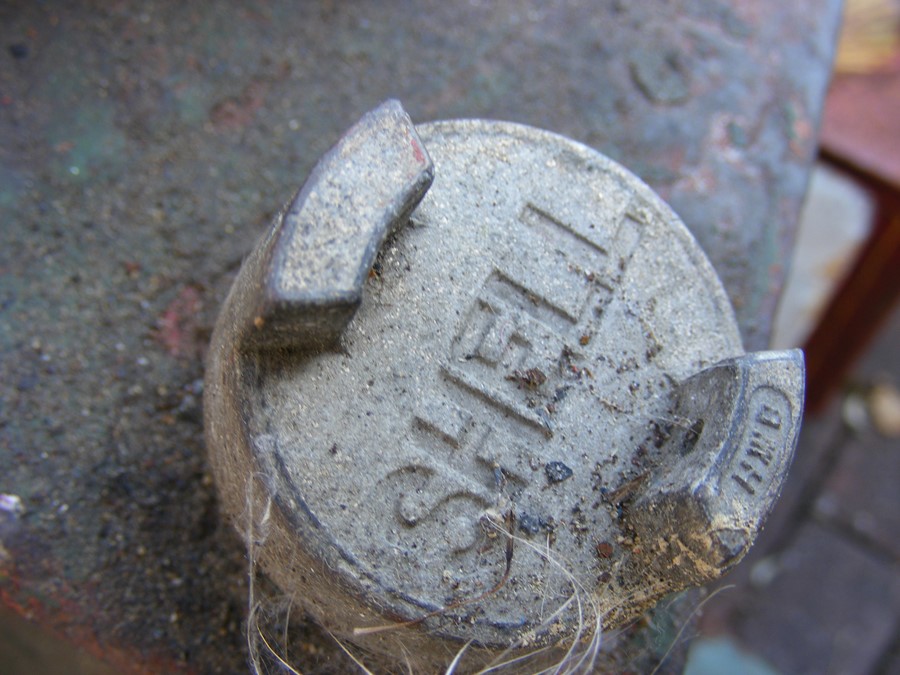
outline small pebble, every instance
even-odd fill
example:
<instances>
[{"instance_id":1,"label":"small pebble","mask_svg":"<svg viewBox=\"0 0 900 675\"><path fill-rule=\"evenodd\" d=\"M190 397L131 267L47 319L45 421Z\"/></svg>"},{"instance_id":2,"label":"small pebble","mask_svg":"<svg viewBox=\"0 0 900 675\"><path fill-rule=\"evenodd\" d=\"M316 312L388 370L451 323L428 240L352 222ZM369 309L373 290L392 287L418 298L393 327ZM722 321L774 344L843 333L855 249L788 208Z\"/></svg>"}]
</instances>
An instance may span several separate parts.
<instances>
[{"instance_id":1,"label":"small pebble","mask_svg":"<svg viewBox=\"0 0 900 675\"><path fill-rule=\"evenodd\" d=\"M552 484L559 483L569 478L573 475L573 470L560 461L555 461L545 464L545 470L548 480Z\"/></svg>"},{"instance_id":2,"label":"small pebble","mask_svg":"<svg viewBox=\"0 0 900 675\"><path fill-rule=\"evenodd\" d=\"M613 546L610 542L604 541L598 543L596 549L597 553L599 557L604 559L608 559L612 557L614 551Z\"/></svg>"},{"instance_id":3,"label":"small pebble","mask_svg":"<svg viewBox=\"0 0 900 675\"><path fill-rule=\"evenodd\" d=\"M544 525L543 521L538 517L526 513L522 513L519 517L518 521L519 529L525 533L534 535L540 532Z\"/></svg>"},{"instance_id":4,"label":"small pebble","mask_svg":"<svg viewBox=\"0 0 900 675\"><path fill-rule=\"evenodd\" d=\"M0 510L11 514L15 516L21 515L25 511L19 496L12 494L4 494L0 494Z\"/></svg>"},{"instance_id":5,"label":"small pebble","mask_svg":"<svg viewBox=\"0 0 900 675\"><path fill-rule=\"evenodd\" d=\"M900 391L891 383L881 383L874 386L868 396L868 406L869 416L876 430L886 438L900 438Z\"/></svg>"}]
</instances>

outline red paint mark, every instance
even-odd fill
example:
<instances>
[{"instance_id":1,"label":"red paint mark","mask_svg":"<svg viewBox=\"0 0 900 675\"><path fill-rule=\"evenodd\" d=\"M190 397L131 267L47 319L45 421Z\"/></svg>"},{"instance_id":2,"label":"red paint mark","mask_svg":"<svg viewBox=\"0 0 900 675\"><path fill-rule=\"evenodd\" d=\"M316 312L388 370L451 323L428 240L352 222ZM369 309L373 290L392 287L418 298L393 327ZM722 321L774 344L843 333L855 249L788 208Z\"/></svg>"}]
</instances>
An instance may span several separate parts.
<instances>
[{"instance_id":1,"label":"red paint mark","mask_svg":"<svg viewBox=\"0 0 900 675\"><path fill-rule=\"evenodd\" d=\"M150 675L155 673L188 671L186 664L176 662L164 655L115 644L111 640L100 638L93 622L97 615L97 607L90 592L81 595L80 601L73 599L79 595L61 576L55 560L43 558L37 572L38 584L26 576L25 569L35 573L34 565L22 566L12 560L0 568L0 606L5 607L21 617L38 625L48 639L71 644L110 666L121 675ZM47 580L53 578L52 586L47 587Z\"/></svg>"},{"instance_id":2,"label":"red paint mark","mask_svg":"<svg viewBox=\"0 0 900 675\"><path fill-rule=\"evenodd\" d=\"M136 278L139 274L141 270L141 266L140 263L133 261L123 261L122 264L123 269L130 278Z\"/></svg>"},{"instance_id":3,"label":"red paint mark","mask_svg":"<svg viewBox=\"0 0 900 675\"><path fill-rule=\"evenodd\" d=\"M170 355L177 356L195 357L201 354L206 339L202 334L202 328L199 318L199 314L202 308L201 292L193 286L185 286L170 303L159 318L156 338L166 349Z\"/></svg>"},{"instance_id":4,"label":"red paint mark","mask_svg":"<svg viewBox=\"0 0 900 675\"><path fill-rule=\"evenodd\" d=\"M411 146L412 144L415 160L419 163L424 163L425 159L424 153L421 147L418 143L415 138L411 138Z\"/></svg>"},{"instance_id":5,"label":"red paint mark","mask_svg":"<svg viewBox=\"0 0 900 675\"><path fill-rule=\"evenodd\" d=\"M264 104L268 88L266 83L256 81L248 84L239 96L228 98L218 103L210 110L209 117L215 129L219 131L240 129L247 126L254 120L256 113Z\"/></svg>"},{"instance_id":6,"label":"red paint mark","mask_svg":"<svg viewBox=\"0 0 900 675\"><path fill-rule=\"evenodd\" d=\"M66 583L56 583L56 594L43 602L23 588L16 570L8 570L8 576L2 580L7 587L0 586L0 604L26 620L36 623L50 640L67 643L85 652L123 675L152 675L165 672L194 672L188 665L157 654L147 654L145 651L111 644L108 639L100 639L90 620L96 614L96 607L85 608L65 597L73 592Z\"/></svg>"}]
</instances>

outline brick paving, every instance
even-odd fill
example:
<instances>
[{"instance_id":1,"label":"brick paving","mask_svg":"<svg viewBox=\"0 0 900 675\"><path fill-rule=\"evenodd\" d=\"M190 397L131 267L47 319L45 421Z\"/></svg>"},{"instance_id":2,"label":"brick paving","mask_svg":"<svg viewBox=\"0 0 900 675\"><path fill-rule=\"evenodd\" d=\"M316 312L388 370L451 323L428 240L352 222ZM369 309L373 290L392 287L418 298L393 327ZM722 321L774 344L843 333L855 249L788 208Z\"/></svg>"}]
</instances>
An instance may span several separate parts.
<instances>
[{"instance_id":1,"label":"brick paving","mask_svg":"<svg viewBox=\"0 0 900 675\"><path fill-rule=\"evenodd\" d=\"M711 599L704 608L700 631L705 635L731 635L742 648L760 657L782 674L814 674L889 675L900 674L900 439L885 438L866 425L851 428L841 419L843 400L836 400L824 414L806 419L796 457L783 496L752 553L721 585L735 585ZM860 390L878 381L900 386L900 307L896 308L869 351L855 369L848 385Z\"/></svg>"}]
</instances>

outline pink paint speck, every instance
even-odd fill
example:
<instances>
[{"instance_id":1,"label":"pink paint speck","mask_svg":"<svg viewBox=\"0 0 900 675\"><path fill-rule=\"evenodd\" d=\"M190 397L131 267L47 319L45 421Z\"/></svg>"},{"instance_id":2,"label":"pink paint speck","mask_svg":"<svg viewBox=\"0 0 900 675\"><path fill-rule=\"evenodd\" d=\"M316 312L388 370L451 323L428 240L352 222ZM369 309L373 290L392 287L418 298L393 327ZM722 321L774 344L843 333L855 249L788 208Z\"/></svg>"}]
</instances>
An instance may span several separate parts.
<instances>
[{"instance_id":1,"label":"pink paint speck","mask_svg":"<svg viewBox=\"0 0 900 675\"><path fill-rule=\"evenodd\" d=\"M415 160L420 163L424 163L425 159L424 153L421 147L415 139L411 139L411 144L413 148Z\"/></svg>"}]
</instances>

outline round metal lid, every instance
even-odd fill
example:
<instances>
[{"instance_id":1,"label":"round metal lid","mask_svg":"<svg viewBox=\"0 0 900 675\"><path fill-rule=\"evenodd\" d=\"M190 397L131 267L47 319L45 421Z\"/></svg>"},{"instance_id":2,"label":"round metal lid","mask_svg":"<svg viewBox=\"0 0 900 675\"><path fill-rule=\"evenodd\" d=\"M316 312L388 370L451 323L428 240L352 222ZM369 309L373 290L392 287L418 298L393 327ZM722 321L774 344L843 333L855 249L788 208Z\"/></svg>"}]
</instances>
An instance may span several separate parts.
<instances>
[{"instance_id":1,"label":"round metal lid","mask_svg":"<svg viewBox=\"0 0 900 675\"><path fill-rule=\"evenodd\" d=\"M618 549L623 536L614 506L602 498L658 461L656 448L674 384L698 370L742 351L735 321L720 282L692 237L669 209L635 177L589 149L554 134L511 124L467 120L418 128L435 164L435 182L407 225L386 242L365 287L362 306L342 335L341 350L292 363L270 362L251 404L257 450L278 470L279 493L293 495L292 517L314 521L319 535L315 547L336 547L346 562L344 573L380 603L410 617L476 596L493 587L506 572L506 541L486 520L503 525L511 511L516 535L546 550L590 587L616 556L597 549L602 541ZM573 593L562 571L520 543L505 586L473 607L465 605L436 621L446 632L470 635L470 621L505 630L535 628Z\"/></svg>"},{"instance_id":2,"label":"round metal lid","mask_svg":"<svg viewBox=\"0 0 900 675\"><path fill-rule=\"evenodd\" d=\"M642 561L657 542L626 512L629 501L646 495L641 514L674 519L681 512L647 493L678 491L667 466L682 463L690 492L693 466L730 466L731 455L700 461L687 457L700 434L721 439L697 422L697 392L708 386L708 376L685 396L684 382L716 364L743 356L738 328L720 281L695 241L670 208L634 175L599 153L559 135L514 124L484 121L450 121L418 126L418 133L434 164L434 183L406 222L395 228L363 267L359 308L337 323L339 338L324 348L244 350L214 338L206 423L214 427L218 415L240 416L240 425L211 433L215 464L235 514L246 512L244 484L227 474L237 462L277 506L279 541L263 563L283 588L301 590L315 615L361 634L387 620L442 636L499 648L557 641L590 613L626 618L664 593L702 578L662 580L660 568ZM321 250L347 245L338 226L310 234L291 208L283 218L295 232L262 266L292 258L296 271L273 282L300 298L320 254L307 243L312 236ZM331 208L381 208L378 198L363 206L306 187L296 201ZM333 316L317 299L305 309L308 325ZM717 547L734 545L733 558L749 544L740 535L716 539ZM253 312L250 331L280 324ZM335 609L317 584L340 590ZM236 392L223 413L217 399L232 388ZM738 367L730 368L727 382L745 382ZM340 276L346 268L333 265L317 276ZM777 491L780 479L774 468L765 489ZM655 559L676 560L667 542ZM744 395L723 385L729 402ZM714 498L735 495L733 486L715 492ZM425 154L412 135L415 161ZM247 302L234 290L231 306ZM743 417L729 411L721 424ZM366 609L353 618L353 602Z\"/></svg>"}]
</instances>

